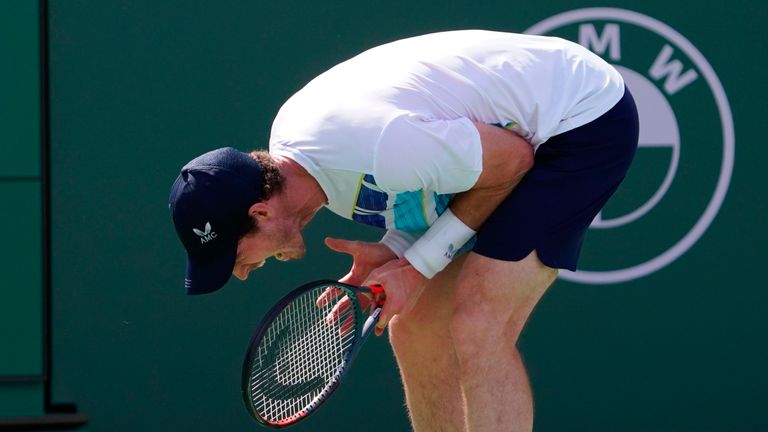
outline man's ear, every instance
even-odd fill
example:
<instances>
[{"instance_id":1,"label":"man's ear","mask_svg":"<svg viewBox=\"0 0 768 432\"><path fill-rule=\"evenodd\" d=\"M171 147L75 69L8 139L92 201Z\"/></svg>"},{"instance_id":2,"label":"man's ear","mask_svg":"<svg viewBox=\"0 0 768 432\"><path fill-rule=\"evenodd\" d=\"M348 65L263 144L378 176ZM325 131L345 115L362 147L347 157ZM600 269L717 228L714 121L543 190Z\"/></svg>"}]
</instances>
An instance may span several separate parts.
<instances>
[{"instance_id":1,"label":"man's ear","mask_svg":"<svg viewBox=\"0 0 768 432\"><path fill-rule=\"evenodd\" d=\"M248 211L248 215L253 218L256 218L257 222L269 219L273 216L273 210L271 205L265 201L261 201L253 204Z\"/></svg>"}]
</instances>

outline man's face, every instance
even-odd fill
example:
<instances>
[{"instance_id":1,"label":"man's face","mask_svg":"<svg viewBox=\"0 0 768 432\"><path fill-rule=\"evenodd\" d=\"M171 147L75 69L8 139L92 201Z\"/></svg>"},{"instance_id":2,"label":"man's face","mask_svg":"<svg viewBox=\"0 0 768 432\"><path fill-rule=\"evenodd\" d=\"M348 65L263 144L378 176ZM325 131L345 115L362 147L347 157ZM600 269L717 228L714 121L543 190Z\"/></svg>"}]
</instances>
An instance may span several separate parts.
<instances>
[{"instance_id":1,"label":"man's face","mask_svg":"<svg viewBox=\"0 0 768 432\"><path fill-rule=\"evenodd\" d=\"M238 245L236 262L232 274L240 280L246 280L250 271L263 266L267 258L274 256L277 260L284 261L303 258L305 251L305 246L301 231L301 225L293 223L289 220L282 220L272 219L268 221L259 221L259 230L240 239Z\"/></svg>"}]
</instances>

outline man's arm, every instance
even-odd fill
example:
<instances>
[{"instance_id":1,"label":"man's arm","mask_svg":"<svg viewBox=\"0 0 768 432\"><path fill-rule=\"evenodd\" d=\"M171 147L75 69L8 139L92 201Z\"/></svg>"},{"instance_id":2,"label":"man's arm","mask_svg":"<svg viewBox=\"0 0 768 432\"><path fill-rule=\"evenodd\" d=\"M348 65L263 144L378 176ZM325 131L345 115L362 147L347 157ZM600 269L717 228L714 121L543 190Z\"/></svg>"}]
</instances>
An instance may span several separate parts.
<instances>
[{"instance_id":1,"label":"man's arm","mask_svg":"<svg viewBox=\"0 0 768 432\"><path fill-rule=\"evenodd\" d=\"M417 241L405 254L405 258L393 260L373 271L364 284L380 284L384 286L387 294L387 300L382 310L375 334L380 335L389 321L394 315L407 312L413 307L425 285L425 277L429 277L450 262L450 258L443 255L444 244L448 241L457 229L463 237L456 249L460 248L465 240L474 233L510 193L533 164L533 151L531 145L513 132L498 127L475 122L481 140L483 168L480 175L472 188L456 195L450 207L450 211L446 211L422 238ZM435 234L435 227L439 233Z\"/></svg>"},{"instance_id":2,"label":"man's arm","mask_svg":"<svg viewBox=\"0 0 768 432\"><path fill-rule=\"evenodd\" d=\"M482 168L478 177L473 186L467 191L457 194L450 206L430 227L428 231L411 246L403 255L419 273L430 279L449 264L456 252L473 236L477 230L517 185L533 163L533 151L531 146L514 132L487 124L475 123L479 135L482 152Z\"/></svg>"},{"instance_id":3,"label":"man's arm","mask_svg":"<svg viewBox=\"0 0 768 432\"><path fill-rule=\"evenodd\" d=\"M476 231L517 185L526 173L533 165L533 147L516 133L503 128L482 123L474 123L480 135L483 154L483 169L476 183L470 190L456 195L450 206L453 213L465 224Z\"/></svg>"}]
</instances>

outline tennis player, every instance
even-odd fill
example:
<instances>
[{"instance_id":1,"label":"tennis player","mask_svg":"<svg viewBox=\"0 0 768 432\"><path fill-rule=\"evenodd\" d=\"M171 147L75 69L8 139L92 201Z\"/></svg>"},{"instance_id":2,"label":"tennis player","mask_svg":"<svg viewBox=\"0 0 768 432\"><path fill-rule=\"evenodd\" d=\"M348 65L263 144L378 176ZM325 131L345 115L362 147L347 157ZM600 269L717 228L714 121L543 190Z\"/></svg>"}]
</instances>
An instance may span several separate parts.
<instances>
[{"instance_id":1,"label":"tennis player","mask_svg":"<svg viewBox=\"0 0 768 432\"><path fill-rule=\"evenodd\" d=\"M284 260L301 258L306 248L300 232L322 206L345 218L387 230L379 243L327 238L327 247L353 256L352 268L342 281L354 284L382 284L387 297L377 334L389 323L389 336L401 371L410 417L415 431L530 431L533 423L532 393L516 342L532 310L562 268L575 270L587 227L624 178L638 145L638 120L635 104L618 71L578 44L556 38L472 30L431 34L397 41L368 50L318 76L285 103L274 120L268 152L243 153L232 148L216 149L187 163L173 186L170 205L177 232L189 255L185 285L189 294L207 293L223 287L232 274L243 280L270 257Z\"/></svg>"}]
</instances>

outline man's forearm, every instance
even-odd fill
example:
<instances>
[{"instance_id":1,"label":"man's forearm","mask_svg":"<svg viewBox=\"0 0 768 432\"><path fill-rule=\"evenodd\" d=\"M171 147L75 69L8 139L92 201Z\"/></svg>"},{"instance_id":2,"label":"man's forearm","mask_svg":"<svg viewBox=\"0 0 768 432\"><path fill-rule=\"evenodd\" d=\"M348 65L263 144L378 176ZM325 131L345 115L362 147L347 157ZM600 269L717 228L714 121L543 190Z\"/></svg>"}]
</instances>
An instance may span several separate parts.
<instances>
[{"instance_id":1,"label":"man's forearm","mask_svg":"<svg viewBox=\"0 0 768 432\"><path fill-rule=\"evenodd\" d=\"M511 131L495 126L480 123L476 123L483 147L483 171L473 188L456 196L450 206L455 215L470 228L477 230L483 223L514 189L533 165L533 151L531 146L518 135Z\"/></svg>"},{"instance_id":2,"label":"man's forearm","mask_svg":"<svg viewBox=\"0 0 768 432\"><path fill-rule=\"evenodd\" d=\"M514 189L524 176L524 172L512 179L504 187L480 189L474 189L458 194L453 200L450 207L454 214L465 224L476 231Z\"/></svg>"},{"instance_id":3,"label":"man's forearm","mask_svg":"<svg viewBox=\"0 0 768 432\"><path fill-rule=\"evenodd\" d=\"M442 214L426 233L405 252L405 258L423 275L430 278L443 269L451 260L456 252L474 235L476 231L519 183L533 163L533 151L529 144L513 132L493 126L476 123L483 147L483 169L477 181L471 189L456 196L450 206L449 210Z\"/></svg>"}]
</instances>

